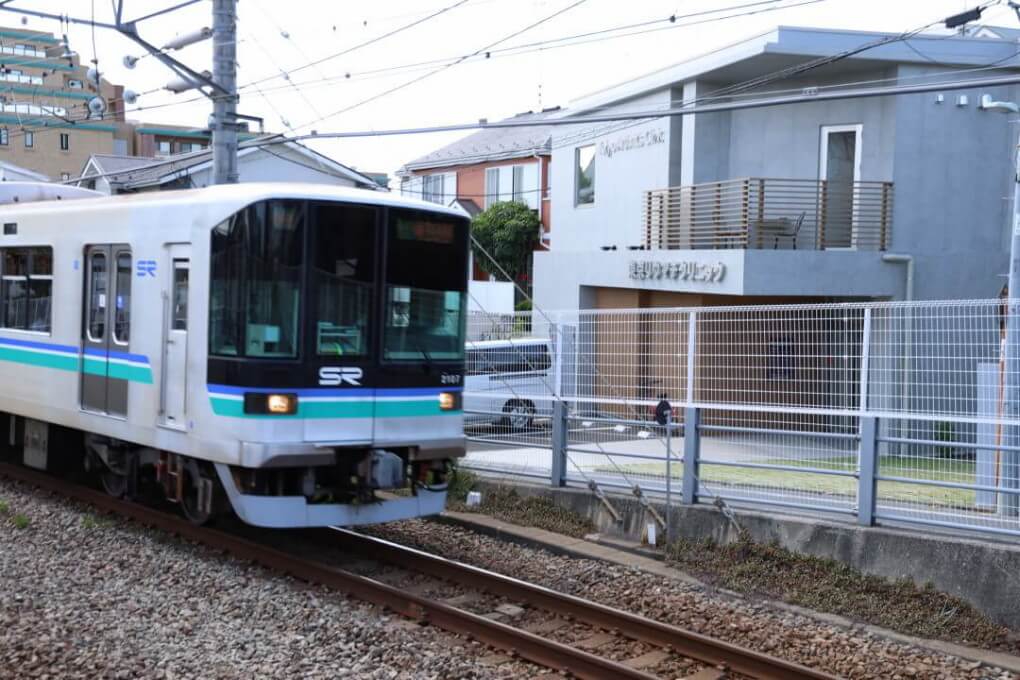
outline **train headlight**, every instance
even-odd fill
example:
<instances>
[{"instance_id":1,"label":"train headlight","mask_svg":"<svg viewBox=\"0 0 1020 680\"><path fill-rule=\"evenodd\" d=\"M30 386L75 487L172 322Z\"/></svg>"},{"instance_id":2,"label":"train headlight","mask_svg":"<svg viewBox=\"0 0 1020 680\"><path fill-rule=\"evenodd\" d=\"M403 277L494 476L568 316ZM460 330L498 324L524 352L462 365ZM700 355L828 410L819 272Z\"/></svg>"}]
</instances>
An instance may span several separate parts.
<instances>
[{"instance_id":1,"label":"train headlight","mask_svg":"<svg viewBox=\"0 0 1020 680\"><path fill-rule=\"evenodd\" d=\"M281 415L292 414L296 412L297 408L297 400L296 396L288 394L271 394L267 396L266 409L268 413Z\"/></svg>"},{"instance_id":2,"label":"train headlight","mask_svg":"<svg viewBox=\"0 0 1020 680\"><path fill-rule=\"evenodd\" d=\"M248 392L244 396L244 413L255 415L292 415L297 412L298 404L298 398L296 394L281 393L277 394L255 393Z\"/></svg>"},{"instance_id":3,"label":"train headlight","mask_svg":"<svg viewBox=\"0 0 1020 680\"><path fill-rule=\"evenodd\" d=\"M439 405L441 410L446 411L459 410L460 406L460 394L455 392L443 392L439 394Z\"/></svg>"}]
</instances>

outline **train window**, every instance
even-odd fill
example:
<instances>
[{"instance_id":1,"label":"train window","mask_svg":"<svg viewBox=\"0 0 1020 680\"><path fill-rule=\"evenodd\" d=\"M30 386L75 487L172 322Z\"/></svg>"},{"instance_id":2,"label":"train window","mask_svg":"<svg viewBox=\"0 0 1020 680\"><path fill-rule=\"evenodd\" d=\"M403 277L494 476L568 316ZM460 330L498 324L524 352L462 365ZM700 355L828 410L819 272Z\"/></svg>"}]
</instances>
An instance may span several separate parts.
<instances>
[{"instance_id":1,"label":"train window","mask_svg":"<svg viewBox=\"0 0 1020 680\"><path fill-rule=\"evenodd\" d=\"M128 345L130 338L130 313L132 269L131 254L127 252L119 252L116 256L116 279L113 338L117 344Z\"/></svg>"},{"instance_id":2,"label":"train window","mask_svg":"<svg viewBox=\"0 0 1020 680\"><path fill-rule=\"evenodd\" d=\"M468 265L466 222L403 210L391 210L388 232L386 272L386 302L383 350L384 359L402 361L458 360L464 358L464 337L466 310L465 272ZM445 262L445 267L428 266L436 262Z\"/></svg>"},{"instance_id":3,"label":"train window","mask_svg":"<svg viewBox=\"0 0 1020 680\"><path fill-rule=\"evenodd\" d=\"M376 211L371 208L340 205L324 205L315 207L312 284L318 298L315 322L316 351L319 356L362 356L368 353L368 330L371 326L372 293L374 280L375 230Z\"/></svg>"},{"instance_id":4,"label":"train window","mask_svg":"<svg viewBox=\"0 0 1020 680\"><path fill-rule=\"evenodd\" d=\"M187 331L188 292L189 284L189 270L185 261L174 261L174 273L172 305L172 330Z\"/></svg>"},{"instance_id":5,"label":"train window","mask_svg":"<svg viewBox=\"0 0 1020 680\"><path fill-rule=\"evenodd\" d=\"M90 267L90 289L87 330L88 336L91 341L98 342L105 339L105 328L107 299L108 295L107 286L107 265L105 253L92 253Z\"/></svg>"},{"instance_id":6,"label":"train window","mask_svg":"<svg viewBox=\"0 0 1020 680\"><path fill-rule=\"evenodd\" d=\"M210 351L216 355L270 358L293 358L297 356L300 337L300 303L304 257L304 204L296 201L271 201L257 204L234 215L213 230L211 244Z\"/></svg>"},{"instance_id":7,"label":"train window","mask_svg":"<svg viewBox=\"0 0 1020 680\"><path fill-rule=\"evenodd\" d=\"M2 284L0 288L0 323L4 328L49 333L51 328L52 268L52 249L47 247L32 248L9 248L0 250L0 269L2 273Z\"/></svg>"}]
</instances>

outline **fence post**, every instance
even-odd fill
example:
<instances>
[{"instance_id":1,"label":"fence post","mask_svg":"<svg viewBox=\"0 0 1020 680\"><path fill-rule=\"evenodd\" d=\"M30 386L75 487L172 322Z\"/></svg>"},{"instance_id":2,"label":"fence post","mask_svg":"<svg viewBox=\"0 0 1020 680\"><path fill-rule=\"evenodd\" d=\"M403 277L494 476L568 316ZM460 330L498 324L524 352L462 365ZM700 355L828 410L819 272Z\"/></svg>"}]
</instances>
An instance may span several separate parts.
<instances>
[{"instance_id":1,"label":"fence post","mask_svg":"<svg viewBox=\"0 0 1020 680\"><path fill-rule=\"evenodd\" d=\"M683 427L684 435L684 448L682 490L682 502L689 505L697 502L697 496L699 472L700 440L699 424L700 420L700 409L689 405L685 410Z\"/></svg>"},{"instance_id":2,"label":"fence post","mask_svg":"<svg viewBox=\"0 0 1020 680\"><path fill-rule=\"evenodd\" d=\"M870 415L860 417L859 479L858 484L858 524L862 526L874 526L876 486L876 473L878 461L878 418Z\"/></svg>"},{"instance_id":3,"label":"fence post","mask_svg":"<svg viewBox=\"0 0 1020 680\"><path fill-rule=\"evenodd\" d=\"M568 418L569 414L566 402L562 399L557 399L553 404L553 411L551 441L551 487L565 487L567 458L567 442Z\"/></svg>"}]
</instances>

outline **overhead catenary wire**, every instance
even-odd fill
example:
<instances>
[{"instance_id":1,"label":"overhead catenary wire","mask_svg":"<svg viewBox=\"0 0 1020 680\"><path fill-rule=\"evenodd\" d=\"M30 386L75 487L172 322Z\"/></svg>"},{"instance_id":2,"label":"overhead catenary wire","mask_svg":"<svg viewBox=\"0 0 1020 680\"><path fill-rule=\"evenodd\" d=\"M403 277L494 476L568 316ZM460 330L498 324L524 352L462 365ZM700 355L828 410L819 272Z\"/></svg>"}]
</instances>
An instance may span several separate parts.
<instances>
[{"instance_id":1,"label":"overhead catenary wire","mask_svg":"<svg viewBox=\"0 0 1020 680\"><path fill-rule=\"evenodd\" d=\"M274 135L254 139L242 144L243 147L286 144L295 141L394 136L485 129L545 126L572 126L619 121L647 120L665 117L685 116L821 101L915 94L945 90L970 89L1020 84L1020 74L995 78L945 81L930 84L878 87L756 99L744 101L676 107L666 110L654 110L615 114L589 115L570 118L547 118L534 121L516 121L512 119L492 122L476 122L435 126L374 130L314 133L290 136ZM75 178L67 182L75 182L82 178Z\"/></svg>"},{"instance_id":2,"label":"overhead catenary wire","mask_svg":"<svg viewBox=\"0 0 1020 680\"><path fill-rule=\"evenodd\" d=\"M439 74L458 65L470 57L480 54L548 22L586 3L588 0L575 0L570 4L500 38L479 48L470 54L428 72L421 76L395 86L337 110L325 116L320 116L296 127L300 129L347 112L410 86L417 84L428 78Z\"/></svg>"},{"instance_id":3,"label":"overhead catenary wire","mask_svg":"<svg viewBox=\"0 0 1020 680\"><path fill-rule=\"evenodd\" d=\"M598 35L621 30L627 27L615 27L579 34L492 50L485 58L512 57L546 49L555 49L608 40L636 36L651 31L640 31L626 34L597 37ZM670 25L653 29L658 31L747 16L768 11L776 11L826 1L822 0L803 0L794 4L766 7L753 11L684 23L679 21L685 18L766 4L771 5L790 0L765 0L684 15L676 15L656 20L655 23L670 22ZM338 80L354 79L363 76L379 77L410 67L425 67L440 63L452 62L462 55L407 64L373 69L358 73L347 73L325 79L302 81L296 85L317 87L328 85ZM155 104L139 106L124 112L128 113L156 110L189 104L205 99L204 95ZM422 20L349 48L344 53L348 53L423 22ZM554 43L586 36L597 36L590 40L559 45ZM287 84L261 89L265 95L277 90L291 88ZM239 90L255 86L254 82L240 86ZM160 91L160 87L139 94L144 95ZM272 80L273 75L257 81ZM515 50L519 52L503 54ZM46 125L37 129L46 129ZM427 19L440 13L435 13Z\"/></svg>"}]
</instances>

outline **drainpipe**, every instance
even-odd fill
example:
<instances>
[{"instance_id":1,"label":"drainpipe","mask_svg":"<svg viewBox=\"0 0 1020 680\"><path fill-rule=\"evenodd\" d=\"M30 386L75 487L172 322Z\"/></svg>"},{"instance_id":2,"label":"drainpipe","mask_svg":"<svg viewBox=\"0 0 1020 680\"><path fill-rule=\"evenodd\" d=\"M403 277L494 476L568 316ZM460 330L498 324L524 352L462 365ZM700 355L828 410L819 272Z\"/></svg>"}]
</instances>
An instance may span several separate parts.
<instances>
[{"instance_id":1,"label":"drainpipe","mask_svg":"<svg viewBox=\"0 0 1020 680\"><path fill-rule=\"evenodd\" d=\"M913 329L912 310L908 306L904 319L904 350L901 362L902 379L900 401L901 410L905 412L908 404L909 396L909 368L912 358L912 343ZM895 264L906 264L905 298L905 302L912 302L914 295L914 259L912 255L898 254L885 254L881 257L883 262ZM904 438L905 433L905 422L902 418L899 422L898 434L900 438ZM896 447L899 453L903 444L901 444Z\"/></svg>"},{"instance_id":2,"label":"drainpipe","mask_svg":"<svg viewBox=\"0 0 1020 680\"><path fill-rule=\"evenodd\" d=\"M544 211L543 204L545 189L542 178L543 170L543 162L541 157L537 151L533 151L532 156L537 161L538 175L538 216L540 221L539 232L539 244L545 247L541 240L544 235L543 227L541 223Z\"/></svg>"}]
</instances>

